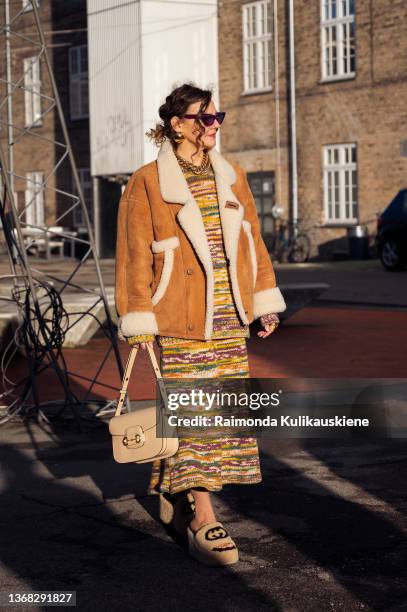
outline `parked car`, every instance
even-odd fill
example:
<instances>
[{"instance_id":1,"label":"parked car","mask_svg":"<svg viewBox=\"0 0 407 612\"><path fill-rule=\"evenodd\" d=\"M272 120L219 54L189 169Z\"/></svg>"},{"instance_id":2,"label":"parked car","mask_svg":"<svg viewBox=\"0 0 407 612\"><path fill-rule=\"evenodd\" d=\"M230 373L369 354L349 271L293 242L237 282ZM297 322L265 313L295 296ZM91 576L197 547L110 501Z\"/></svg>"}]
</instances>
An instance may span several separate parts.
<instances>
[{"instance_id":1,"label":"parked car","mask_svg":"<svg viewBox=\"0 0 407 612\"><path fill-rule=\"evenodd\" d=\"M377 219L377 231L376 242L378 254L383 266L388 270L401 270L406 266L407 262L407 189L402 189L399 192Z\"/></svg>"}]
</instances>

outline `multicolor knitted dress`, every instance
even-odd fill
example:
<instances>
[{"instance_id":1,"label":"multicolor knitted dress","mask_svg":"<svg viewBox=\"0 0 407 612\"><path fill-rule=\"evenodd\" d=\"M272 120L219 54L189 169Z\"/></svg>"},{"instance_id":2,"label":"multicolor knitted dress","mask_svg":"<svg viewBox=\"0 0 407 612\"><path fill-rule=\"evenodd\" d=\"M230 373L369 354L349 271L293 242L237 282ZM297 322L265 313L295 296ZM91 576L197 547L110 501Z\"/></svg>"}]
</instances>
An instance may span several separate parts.
<instances>
[{"instance_id":1,"label":"multicolor knitted dress","mask_svg":"<svg viewBox=\"0 0 407 612\"><path fill-rule=\"evenodd\" d=\"M200 208L208 240L214 271L214 311L212 340L204 341L158 336L157 341L160 348L160 367L163 377L186 378L204 378L211 377L250 378L246 341L250 337L249 326L241 323L234 303L224 249L214 171L209 162L205 173L196 174L194 170L181 166L191 192ZM203 487L210 491L218 491L226 483L259 483L261 478L257 440L252 437L220 437L216 439L185 437L179 439L179 448L176 454L168 459L153 462L148 492L152 494L163 492L173 494L189 488Z\"/></svg>"}]
</instances>

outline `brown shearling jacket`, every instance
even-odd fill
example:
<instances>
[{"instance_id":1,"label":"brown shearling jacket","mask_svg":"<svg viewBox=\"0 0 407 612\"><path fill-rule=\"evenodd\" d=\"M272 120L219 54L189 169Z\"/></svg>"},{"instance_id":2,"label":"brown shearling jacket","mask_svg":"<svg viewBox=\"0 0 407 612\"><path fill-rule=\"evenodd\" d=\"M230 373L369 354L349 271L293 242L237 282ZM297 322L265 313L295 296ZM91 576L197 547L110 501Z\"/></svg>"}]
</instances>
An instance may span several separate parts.
<instances>
[{"instance_id":1,"label":"brown shearling jacket","mask_svg":"<svg viewBox=\"0 0 407 612\"><path fill-rule=\"evenodd\" d=\"M130 177L119 203L116 243L115 282L115 304L118 317L118 337L123 340L139 334L156 334L188 339L207 340L211 339L214 298L214 275L209 247L200 209L190 190L177 160L171 143L166 139L160 147L157 159L137 169ZM228 161L213 147L208 153L215 175L224 244L230 274L232 293L241 321L247 324L264 314L286 310L286 304L278 287L270 257L261 235L255 203L244 169L235 162Z\"/></svg>"}]
</instances>

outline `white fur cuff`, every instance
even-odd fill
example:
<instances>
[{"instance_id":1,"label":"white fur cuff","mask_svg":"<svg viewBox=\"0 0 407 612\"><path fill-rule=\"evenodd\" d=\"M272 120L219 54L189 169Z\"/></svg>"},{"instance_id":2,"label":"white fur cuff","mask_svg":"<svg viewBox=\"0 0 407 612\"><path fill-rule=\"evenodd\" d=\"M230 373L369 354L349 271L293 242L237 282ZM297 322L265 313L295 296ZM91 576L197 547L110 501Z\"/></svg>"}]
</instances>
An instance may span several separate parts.
<instances>
[{"instance_id":1,"label":"white fur cuff","mask_svg":"<svg viewBox=\"0 0 407 612\"><path fill-rule=\"evenodd\" d=\"M144 334L158 334L158 327L155 315L153 312L147 311L138 311L134 312L129 312L118 319L118 338L124 340L127 338L135 335Z\"/></svg>"},{"instance_id":2,"label":"white fur cuff","mask_svg":"<svg viewBox=\"0 0 407 612\"><path fill-rule=\"evenodd\" d=\"M265 314L285 311L287 307L283 297L278 287L275 287L270 289L266 289L255 293L253 297L253 318L255 319Z\"/></svg>"}]
</instances>

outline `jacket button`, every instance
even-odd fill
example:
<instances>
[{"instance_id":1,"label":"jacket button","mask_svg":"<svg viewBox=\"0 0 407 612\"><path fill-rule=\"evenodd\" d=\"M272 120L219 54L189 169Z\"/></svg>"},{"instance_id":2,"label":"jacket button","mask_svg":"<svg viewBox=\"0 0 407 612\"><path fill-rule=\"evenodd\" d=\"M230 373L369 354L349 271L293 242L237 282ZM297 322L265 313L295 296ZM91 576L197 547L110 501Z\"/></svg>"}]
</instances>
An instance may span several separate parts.
<instances>
[{"instance_id":1,"label":"jacket button","mask_svg":"<svg viewBox=\"0 0 407 612\"><path fill-rule=\"evenodd\" d=\"M191 331L194 329L194 325L192 324L188 324L188 330Z\"/></svg>"},{"instance_id":2,"label":"jacket button","mask_svg":"<svg viewBox=\"0 0 407 612\"><path fill-rule=\"evenodd\" d=\"M193 274L193 270L192 268L188 268L186 271L188 275L189 275Z\"/></svg>"}]
</instances>

